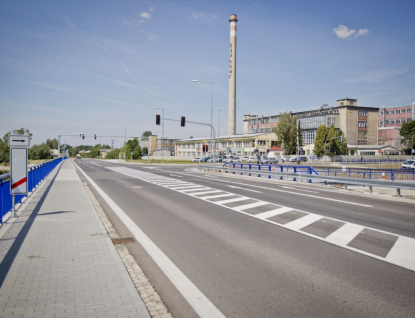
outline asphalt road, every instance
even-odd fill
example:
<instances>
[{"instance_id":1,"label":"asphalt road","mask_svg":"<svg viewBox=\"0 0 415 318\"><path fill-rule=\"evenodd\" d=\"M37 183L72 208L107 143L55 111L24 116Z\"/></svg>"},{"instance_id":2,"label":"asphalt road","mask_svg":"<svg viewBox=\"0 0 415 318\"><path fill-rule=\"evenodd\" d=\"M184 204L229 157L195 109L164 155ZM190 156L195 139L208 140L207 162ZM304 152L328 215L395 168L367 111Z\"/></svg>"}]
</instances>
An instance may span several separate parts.
<instances>
[{"instance_id":1,"label":"asphalt road","mask_svg":"<svg viewBox=\"0 0 415 318\"><path fill-rule=\"evenodd\" d=\"M112 164L89 160L78 160L77 164L118 206L207 299L225 317L415 317L415 271L389 263L388 257L395 252L398 261L403 254L395 248L401 242L411 242L415 237L415 209L412 203L381 199L312 185L234 176L210 175L195 171L195 166L139 165ZM142 242L128 244L128 248L142 268L174 317L192 317L203 316L190 301L181 287L173 283L161 264L154 260ZM92 189L121 237L131 237L135 235L97 191ZM342 244L345 234L337 235L344 228L360 232L349 244Z\"/></svg>"}]
</instances>

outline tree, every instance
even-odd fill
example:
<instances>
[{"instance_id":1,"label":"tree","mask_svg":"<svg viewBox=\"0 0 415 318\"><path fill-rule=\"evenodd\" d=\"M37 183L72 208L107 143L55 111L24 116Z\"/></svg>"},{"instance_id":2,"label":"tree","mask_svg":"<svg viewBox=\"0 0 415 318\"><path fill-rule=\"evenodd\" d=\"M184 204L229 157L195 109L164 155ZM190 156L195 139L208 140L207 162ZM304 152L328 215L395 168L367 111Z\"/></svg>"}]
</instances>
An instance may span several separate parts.
<instances>
[{"instance_id":1,"label":"tree","mask_svg":"<svg viewBox=\"0 0 415 318\"><path fill-rule=\"evenodd\" d=\"M9 162L9 155L8 136L11 135L27 135L31 138L33 134L28 131L30 130L23 128L19 129L15 129L12 131L7 132L3 137L3 139L1 143L0 144L0 161L3 162Z\"/></svg>"},{"instance_id":2,"label":"tree","mask_svg":"<svg viewBox=\"0 0 415 318\"><path fill-rule=\"evenodd\" d=\"M34 160L52 159L51 151L50 147L45 143L43 143L39 145L34 145L29 149L28 154L29 159Z\"/></svg>"},{"instance_id":3,"label":"tree","mask_svg":"<svg viewBox=\"0 0 415 318\"><path fill-rule=\"evenodd\" d=\"M342 131L343 130L340 130L336 132L336 137L340 137L336 139L338 152L337 155L346 155L348 150L347 145L347 141Z\"/></svg>"},{"instance_id":4,"label":"tree","mask_svg":"<svg viewBox=\"0 0 415 318\"><path fill-rule=\"evenodd\" d=\"M411 149L413 148L412 141L413 140L412 137L415 133L415 120L411 120L413 121L403 123L401 128L400 129L400 134L403 138L402 140L402 144L404 144L407 149Z\"/></svg>"},{"instance_id":5,"label":"tree","mask_svg":"<svg viewBox=\"0 0 415 318\"><path fill-rule=\"evenodd\" d=\"M281 140L284 150L288 154L296 154L296 133L297 128L296 125L297 117L292 117L290 113L283 113L280 117L279 122L277 127L273 128L273 132L276 134L278 139Z\"/></svg>"},{"instance_id":6,"label":"tree","mask_svg":"<svg viewBox=\"0 0 415 318\"><path fill-rule=\"evenodd\" d=\"M145 131L144 133L143 131L142 137L148 137L152 135L152 132L150 131Z\"/></svg>"},{"instance_id":7,"label":"tree","mask_svg":"<svg viewBox=\"0 0 415 318\"><path fill-rule=\"evenodd\" d=\"M127 157L125 158L129 159L139 159L140 156L141 158L141 148L137 139L131 139L133 140L128 140L126 144ZM131 157L131 152L133 152L132 158Z\"/></svg>"},{"instance_id":8,"label":"tree","mask_svg":"<svg viewBox=\"0 0 415 318\"><path fill-rule=\"evenodd\" d=\"M57 139L51 139L53 140L47 139L46 141L46 145L51 149L58 149L58 143Z\"/></svg>"},{"instance_id":9,"label":"tree","mask_svg":"<svg viewBox=\"0 0 415 318\"><path fill-rule=\"evenodd\" d=\"M326 155L327 153L330 157L336 154L337 152L337 147L336 138L335 140L336 134L335 129L333 124L332 124L329 129L327 134L326 141Z\"/></svg>"},{"instance_id":10,"label":"tree","mask_svg":"<svg viewBox=\"0 0 415 318\"><path fill-rule=\"evenodd\" d=\"M316 155L319 157L323 156L325 152L324 150L325 144L325 142L327 138L328 133L326 125L320 125L317 130L316 136L315 138L314 147Z\"/></svg>"}]
</instances>

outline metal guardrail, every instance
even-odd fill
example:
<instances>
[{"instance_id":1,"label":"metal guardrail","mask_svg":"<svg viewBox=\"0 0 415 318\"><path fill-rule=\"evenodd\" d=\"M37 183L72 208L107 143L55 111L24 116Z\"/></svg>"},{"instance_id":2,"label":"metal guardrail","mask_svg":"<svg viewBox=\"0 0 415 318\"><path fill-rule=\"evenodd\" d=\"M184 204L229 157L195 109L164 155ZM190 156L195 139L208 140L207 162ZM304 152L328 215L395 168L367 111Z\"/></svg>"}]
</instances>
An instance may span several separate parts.
<instances>
[{"instance_id":1,"label":"metal guardrail","mask_svg":"<svg viewBox=\"0 0 415 318\"><path fill-rule=\"evenodd\" d=\"M29 168L28 171L28 195L15 195L15 204L22 203L22 200L26 197L31 193L33 193L40 184L46 177L62 160L62 157L57 159L51 160L37 165ZM12 207L12 196L10 193L10 173L5 173L7 174L0 175L0 224L2 224L7 215L11 211Z\"/></svg>"},{"instance_id":2,"label":"metal guardrail","mask_svg":"<svg viewBox=\"0 0 415 318\"><path fill-rule=\"evenodd\" d=\"M260 177L265 176L268 178L278 177L280 179L287 178L291 178L295 181L300 180L310 182L318 182L342 184L345 189L347 189L347 185L360 185L369 187L369 192L372 193L372 187L378 187L395 188L397 192L397 196L400 196L400 189L406 189L415 190L415 182L409 182L386 180L380 180L356 178L342 177L313 174L313 170L310 166L308 170L292 172L274 171L277 169L272 170L271 166L266 166L268 169L262 169L260 168L256 170L252 169L244 169L242 164L240 170L234 165L230 168L225 165L221 167L216 166L198 165L198 170L208 170L229 173L252 176L253 175Z\"/></svg>"}]
</instances>

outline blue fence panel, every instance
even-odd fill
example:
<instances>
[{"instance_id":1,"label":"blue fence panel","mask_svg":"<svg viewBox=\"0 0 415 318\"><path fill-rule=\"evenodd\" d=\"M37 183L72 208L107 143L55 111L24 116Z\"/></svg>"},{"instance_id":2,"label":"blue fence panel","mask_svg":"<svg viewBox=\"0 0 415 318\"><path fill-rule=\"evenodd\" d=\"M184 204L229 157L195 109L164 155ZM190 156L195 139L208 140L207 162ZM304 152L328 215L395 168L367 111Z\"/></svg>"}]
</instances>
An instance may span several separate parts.
<instances>
[{"instance_id":1,"label":"blue fence panel","mask_svg":"<svg viewBox=\"0 0 415 318\"><path fill-rule=\"evenodd\" d=\"M47 175L62 161L62 158L58 158L38 165L33 167L29 168L28 173L28 191L33 192L34 190ZM10 193L10 180L4 180L9 178L10 174L5 174L0 176L0 224L2 224L4 216L11 211L12 207L12 196ZM15 195L15 204L20 203L27 195Z\"/></svg>"}]
</instances>

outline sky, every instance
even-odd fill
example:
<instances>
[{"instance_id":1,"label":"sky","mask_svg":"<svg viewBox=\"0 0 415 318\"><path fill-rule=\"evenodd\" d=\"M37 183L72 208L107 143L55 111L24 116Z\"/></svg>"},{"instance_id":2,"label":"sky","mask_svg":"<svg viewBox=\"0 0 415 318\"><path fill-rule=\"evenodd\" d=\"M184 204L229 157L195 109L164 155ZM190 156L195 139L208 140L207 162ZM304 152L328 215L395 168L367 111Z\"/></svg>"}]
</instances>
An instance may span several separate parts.
<instances>
[{"instance_id":1,"label":"sky","mask_svg":"<svg viewBox=\"0 0 415 318\"><path fill-rule=\"evenodd\" d=\"M258 1L194 0L49 0L2 0L0 6L0 138L10 131L24 127L33 134L32 144L40 144L61 134L61 141L74 146L101 143L121 147L125 137L138 137L148 130L162 138L162 127L155 124L155 115L163 113L155 107L164 109L164 138L210 137L210 127L189 123L180 128L180 117L185 116L187 121L210 124L213 111L213 126L222 136L227 134L229 68L230 14L237 14L236 91L236 133L243 133L243 115L250 114L268 116L290 111L294 112L317 108L322 104L336 105L336 100L348 97L358 99L358 106L379 107L410 106L415 100L415 2L407 0L384 1L380 0L337 1L327 0ZM79 137L79 133L85 134L85 141ZM100 136L94 141L93 134Z\"/></svg>"}]
</instances>

